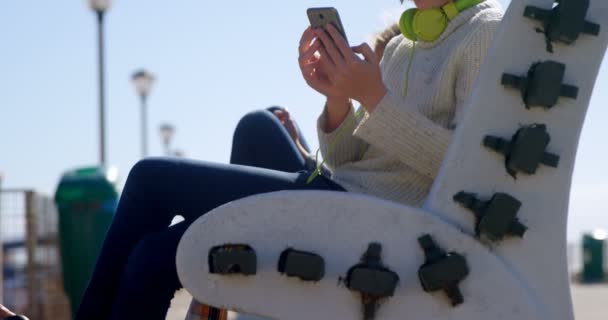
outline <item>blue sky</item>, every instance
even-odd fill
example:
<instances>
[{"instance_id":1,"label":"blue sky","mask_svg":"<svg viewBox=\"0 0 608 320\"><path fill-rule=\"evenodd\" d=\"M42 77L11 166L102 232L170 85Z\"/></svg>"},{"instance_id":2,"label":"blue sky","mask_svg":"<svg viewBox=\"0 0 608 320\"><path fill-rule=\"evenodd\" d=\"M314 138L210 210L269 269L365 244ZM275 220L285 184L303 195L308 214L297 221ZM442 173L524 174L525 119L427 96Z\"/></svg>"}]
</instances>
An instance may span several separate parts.
<instances>
[{"instance_id":1,"label":"blue sky","mask_svg":"<svg viewBox=\"0 0 608 320\"><path fill-rule=\"evenodd\" d=\"M354 43L366 41L401 11L397 0L252 1L130 0L115 1L107 16L106 40L107 70L107 144L108 162L118 167L123 177L140 156L139 104L130 81L131 73L142 66L150 70L159 78L149 99L149 154L161 155L158 125L168 121L178 127L173 146L184 150L188 157L221 162L228 162L232 131L240 116L251 110L276 104L289 107L309 141L316 148L315 120L323 105L323 99L306 86L300 75L296 61L299 36L307 24L305 8L316 6L333 6L339 9L350 40ZM96 51L95 20L85 1L65 1L3 0L0 4L0 171L5 176L5 187L29 187L51 195L62 172L69 168L96 163L98 158ZM573 238L582 230L608 226L608 167L604 165L608 155L604 138L608 134L602 121L608 120L607 91L596 90L584 131L577 162L572 199L570 233ZM597 86L605 88L608 83L608 71L604 66Z\"/></svg>"}]
</instances>

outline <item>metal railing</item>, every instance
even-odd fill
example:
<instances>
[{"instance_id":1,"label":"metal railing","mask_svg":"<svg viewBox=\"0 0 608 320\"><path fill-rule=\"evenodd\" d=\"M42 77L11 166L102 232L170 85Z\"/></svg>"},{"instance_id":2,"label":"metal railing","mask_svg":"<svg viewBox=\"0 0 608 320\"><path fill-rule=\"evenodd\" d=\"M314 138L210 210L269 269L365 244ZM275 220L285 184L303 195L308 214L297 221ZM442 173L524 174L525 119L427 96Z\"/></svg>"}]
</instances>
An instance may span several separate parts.
<instances>
[{"instance_id":1,"label":"metal railing","mask_svg":"<svg viewBox=\"0 0 608 320\"><path fill-rule=\"evenodd\" d=\"M0 197L0 267L2 267L0 270L0 304L4 304L3 294L4 292L4 258L3 260L4 254L4 244L2 234L2 225L3 227L2 220L2 209L1 211L2 206L1 195ZM0 175L0 190L2 190L2 175Z\"/></svg>"},{"instance_id":2,"label":"metal railing","mask_svg":"<svg viewBox=\"0 0 608 320\"><path fill-rule=\"evenodd\" d=\"M58 214L53 202L49 197L37 193L31 190L21 189L2 189L0 193L0 241L3 251L3 303L17 313L27 314L31 319L70 319L68 302L63 291L58 232Z\"/></svg>"}]
</instances>

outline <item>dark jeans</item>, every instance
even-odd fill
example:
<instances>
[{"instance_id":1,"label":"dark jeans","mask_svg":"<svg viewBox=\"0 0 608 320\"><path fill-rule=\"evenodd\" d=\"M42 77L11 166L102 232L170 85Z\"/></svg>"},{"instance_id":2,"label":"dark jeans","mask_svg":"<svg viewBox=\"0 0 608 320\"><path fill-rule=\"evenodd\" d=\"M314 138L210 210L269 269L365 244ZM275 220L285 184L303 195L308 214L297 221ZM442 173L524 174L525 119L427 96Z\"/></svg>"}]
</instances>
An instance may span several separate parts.
<instances>
[{"instance_id":1,"label":"dark jeans","mask_svg":"<svg viewBox=\"0 0 608 320\"><path fill-rule=\"evenodd\" d=\"M272 107L267 110L255 111L244 116L240 121L235 130L233 139L230 163L257 167L289 172L294 172L302 170L311 169L311 164L302 155L298 150L287 130L271 112L279 107ZM307 143L298 127L297 129L300 133L300 142L308 152L310 150Z\"/></svg>"},{"instance_id":2,"label":"dark jeans","mask_svg":"<svg viewBox=\"0 0 608 320\"><path fill-rule=\"evenodd\" d=\"M339 185L324 177L317 178L310 184L305 184L310 172L285 172L240 165L229 165L174 159L147 159L139 162L131 169L119 202L116 214L107 235L94 272L75 319L81 320L98 319L164 319L174 294L181 286L177 275L175 263L176 248L183 233L193 221L203 214L230 201L257 194L283 190L330 190L345 191ZM256 146L255 154L285 156L276 154L277 150L289 150L289 146L281 145L292 139L279 139L270 143L244 136L245 141L240 141L238 129L235 135L235 144L243 148L248 147L247 141ZM275 163L273 159L259 156L248 158L241 154L236 161L254 159L261 164ZM186 220L169 228L170 222L177 215L183 216ZM277 130L274 134L280 134L281 130L265 124L256 127L262 129ZM296 170L298 162L294 160L287 168ZM284 159L298 159L293 154ZM247 127L246 123L241 122L238 127Z\"/></svg>"}]
</instances>

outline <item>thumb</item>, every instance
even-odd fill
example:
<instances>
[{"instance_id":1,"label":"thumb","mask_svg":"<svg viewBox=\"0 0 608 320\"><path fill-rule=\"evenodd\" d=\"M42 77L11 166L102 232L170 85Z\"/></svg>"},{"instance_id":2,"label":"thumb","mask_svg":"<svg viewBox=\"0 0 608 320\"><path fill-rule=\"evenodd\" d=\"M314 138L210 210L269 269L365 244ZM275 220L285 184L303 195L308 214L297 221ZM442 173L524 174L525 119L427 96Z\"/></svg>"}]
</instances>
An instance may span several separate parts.
<instances>
[{"instance_id":1,"label":"thumb","mask_svg":"<svg viewBox=\"0 0 608 320\"><path fill-rule=\"evenodd\" d=\"M285 118L285 114L284 110L276 110L272 112L274 113L273 114L278 118L282 120L286 119Z\"/></svg>"},{"instance_id":2,"label":"thumb","mask_svg":"<svg viewBox=\"0 0 608 320\"><path fill-rule=\"evenodd\" d=\"M359 45L352 47L352 50L357 53L362 54L367 62L374 63L378 63L378 60L376 55L369 45L367 43L363 43Z\"/></svg>"}]
</instances>

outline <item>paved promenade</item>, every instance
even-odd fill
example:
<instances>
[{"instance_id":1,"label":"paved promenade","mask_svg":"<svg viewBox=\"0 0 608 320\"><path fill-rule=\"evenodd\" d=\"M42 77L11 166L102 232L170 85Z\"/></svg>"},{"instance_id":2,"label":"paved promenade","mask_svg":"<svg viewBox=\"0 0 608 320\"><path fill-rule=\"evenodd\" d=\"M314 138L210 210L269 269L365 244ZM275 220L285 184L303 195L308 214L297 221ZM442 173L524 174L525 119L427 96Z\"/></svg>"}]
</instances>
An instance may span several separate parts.
<instances>
[{"instance_id":1,"label":"paved promenade","mask_svg":"<svg viewBox=\"0 0 608 320\"><path fill-rule=\"evenodd\" d=\"M608 285L588 285L584 286L578 285L572 285L572 293L576 320L604 320L608 319Z\"/></svg>"}]
</instances>

